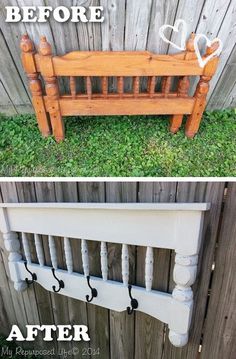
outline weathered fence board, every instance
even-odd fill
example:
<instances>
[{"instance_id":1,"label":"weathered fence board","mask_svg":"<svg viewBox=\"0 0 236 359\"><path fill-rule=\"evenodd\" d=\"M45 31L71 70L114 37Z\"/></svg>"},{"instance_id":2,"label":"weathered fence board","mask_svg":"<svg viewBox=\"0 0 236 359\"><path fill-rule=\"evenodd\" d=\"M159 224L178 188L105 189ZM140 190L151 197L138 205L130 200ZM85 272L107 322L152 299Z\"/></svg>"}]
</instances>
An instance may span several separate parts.
<instances>
[{"instance_id":1,"label":"weathered fence board","mask_svg":"<svg viewBox=\"0 0 236 359\"><path fill-rule=\"evenodd\" d=\"M53 51L59 55L74 50L147 50L162 54L176 52L173 48L161 40L158 34L160 26L167 23L173 25L176 19L183 18L188 22L188 34L192 31L204 33L211 38L218 36L222 39L224 46L219 67L215 77L211 83L209 95L209 109L229 107L234 107L236 103L234 88L236 77L229 65L229 59L235 45L236 1L232 0L223 1L219 0L214 1L210 0L201 1L193 0L189 1L183 0L178 1L170 0L166 1L152 0L143 1L131 0L88 0L84 1L80 0L55 0L38 0L34 1L34 6L83 6L100 5L105 7L105 23L58 23L52 19L45 23L5 23L5 5L19 6L30 5L27 0L2 0L0 8L0 62L1 66L0 77L5 90L0 89L0 93L5 95L0 102L0 111L10 114L16 112L32 112L28 91L28 84L20 60L20 51L19 47L20 35L26 31L37 45L41 33L47 36L49 42L56 45ZM61 79L60 84L62 91L68 89L68 83ZM100 86L96 79L92 82L96 90L100 90ZM115 86L115 80L109 79L110 90ZM84 85L81 81L77 81L77 86L80 90ZM131 83L127 78L126 89L130 89ZM177 41L174 31L171 35L172 40Z\"/></svg>"},{"instance_id":2,"label":"weathered fence board","mask_svg":"<svg viewBox=\"0 0 236 359\"><path fill-rule=\"evenodd\" d=\"M189 183L184 182L178 184L176 198L176 202L201 202L203 201L211 203L211 210L206 215L204 222L202 247L199 255L198 266L198 277L193 288L195 303L193 311L193 319L190 333L189 344L183 348L179 349L172 346L166 340L164 351L166 359L188 358L189 359L195 358L201 341L202 330L204 323L204 319L208 294L211 272L217 236L224 191L224 183L214 183L210 182L206 183L203 182L199 183L195 182ZM170 290L173 290L172 278L169 285Z\"/></svg>"},{"instance_id":3,"label":"weathered fence board","mask_svg":"<svg viewBox=\"0 0 236 359\"><path fill-rule=\"evenodd\" d=\"M212 286L210 294L210 298L203 338L202 355L202 359L213 358L223 358L231 359L235 358L236 348L236 316L235 312L236 304L236 260L235 262L236 250L235 242L236 234L236 223L235 219L236 207L236 183L230 183L226 199L221 228L219 236L218 244L215 261L215 267Z\"/></svg>"},{"instance_id":4,"label":"weathered fence board","mask_svg":"<svg viewBox=\"0 0 236 359\"><path fill-rule=\"evenodd\" d=\"M126 358L145 359L169 359L173 358L192 359L198 357L220 359L224 356L228 359L233 358L233 345L235 326L235 305L234 272L235 260L234 249L235 225L234 216L236 208L236 185L229 185L225 208L222 212L226 183L161 183L157 182L105 183L75 183L37 183L0 183L0 200L7 202L32 202L37 201L78 202L211 202L211 210L206 215L203 231L203 243L199 258L199 272L194 288L194 296L195 302L189 342L187 346L181 349L175 348L170 344L165 332L167 326L147 315L137 312L132 316L128 316L124 313L118 313L52 293L49 293L36 283L22 294L16 292L9 280L6 253L2 240L0 244L3 261L0 260L0 300L2 304L0 312L0 325L4 334L9 331L11 324L17 323L22 329L26 323L42 324L72 324L76 323L88 324L91 339L90 343L75 344L80 349L85 347L100 348L100 357L106 359ZM172 291L174 283L171 275L174 257L172 251L155 249L154 254L154 268L153 289ZM130 282L144 285L143 273L144 267L145 249L129 246L130 262ZM120 281L121 257L121 246L112 244L108 246L109 258L109 277ZM92 242L88 246L95 260L90 262L90 272L101 277L100 262L100 249L98 243ZM82 272L81 256L76 245L71 241L76 260L76 271ZM69 349L74 345L66 343L60 343L55 340L46 344L47 348L60 348ZM57 248L61 268L66 265L61 243ZM46 237L42 237L46 261L50 264L50 256ZM222 227L219 235L220 216L222 216ZM198 353L200 343L202 347L202 355ZM212 273L212 266L215 260L215 269ZM40 337L37 346L41 346ZM219 237L219 244L215 243ZM81 358L78 354L75 358ZM210 300L208 305L209 292Z\"/></svg>"},{"instance_id":5,"label":"weathered fence board","mask_svg":"<svg viewBox=\"0 0 236 359\"><path fill-rule=\"evenodd\" d=\"M149 359L156 358L162 358L166 325L161 322L155 320L146 314L137 312L135 316L135 358L140 359L145 358ZM139 184L139 202L175 202L176 190L176 183L145 183L143 182ZM154 249L154 255L153 288L162 291L168 291L168 286L170 266L171 256L171 250L163 249ZM138 285L144 285L144 280L143 276L144 270L143 264L145 263L146 248L142 247L137 248L136 280Z\"/></svg>"}]
</instances>

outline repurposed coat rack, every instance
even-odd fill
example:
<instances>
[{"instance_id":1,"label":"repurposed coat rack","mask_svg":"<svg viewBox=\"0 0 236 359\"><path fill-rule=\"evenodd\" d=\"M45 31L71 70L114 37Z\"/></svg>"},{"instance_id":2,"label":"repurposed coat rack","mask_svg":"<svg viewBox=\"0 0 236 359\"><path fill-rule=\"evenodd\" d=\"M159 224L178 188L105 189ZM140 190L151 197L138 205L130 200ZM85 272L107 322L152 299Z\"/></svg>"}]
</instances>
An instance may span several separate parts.
<instances>
[{"instance_id":1,"label":"repurposed coat rack","mask_svg":"<svg viewBox=\"0 0 236 359\"><path fill-rule=\"evenodd\" d=\"M98 204L46 203L8 204L0 204L0 229L3 234L5 246L9 253L9 265L11 278L14 282L14 288L20 292L36 281L48 290L121 312L126 310L130 315L136 310L146 313L169 325L169 339L173 345L181 347L187 343L193 303L193 295L191 287L196 277L199 247L201 242L201 234L203 214L210 206L205 203L163 204L146 204L142 203L130 204ZM154 256L152 248L164 248L176 250L173 278L176 284L172 294L162 292L152 289ZM129 283L129 252L128 245L147 246L144 266L145 280L145 288ZM107 242L122 244L122 255L121 262L123 283L108 279L108 257ZM100 254L101 260L101 277L90 276L89 265L88 240L99 241L101 246ZM80 238L83 269L84 274L73 272L73 261L70 238ZM67 270L58 269L58 263L55 242L57 236L64 237L64 250ZM52 267L46 266L41 235L47 235ZM30 245L27 233L34 234L34 245L37 253L38 263L33 263L31 258ZM25 260L20 253L20 243L17 232L20 232Z\"/></svg>"},{"instance_id":2,"label":"repurposed coat rack","mask_svg":"<svg viewBox=\"0 0 236 359\"><path fill-rule=\"evenodd\" d=\"M212 58L204 67L200 67L194 49L194 34L192 34L186 45L186 51L173 55L157 55L146 51L142 52L138 51L128 52L76 51L60 56L53 56L51 48L45 37L41 37L38 54L34 49L34 45L27 35L23 35L21 42L22 58L22 63L29 80L33 103L40 131L43 136L48 136L52 132L58 142L64 139L64 128L62 116L77 115L133 115L166 114L172 115L170 123L170 131L175 134L181 126L184 114L188 115L185 132L187 137L194 137L198 130L203 112L206 105L206 98L209 88L209 82L217 69L218 57ZM60 95L58 77L69 77L70 95ZM201 76L193 96L189 95L189 76ZM92 77L100 77L102 90L100 94L92 92ZM85 93L76 93L76 77L85 77ZM115 77L117 81L117 93L110 93L108 87L108 77ZM133 77L133 90L129 93L124 91L124 77ZM206 51L204 58L215 52L220 44L214 42ZM145 92L140 91L141 76L147 78L147 88ZM173 77L178 77L177 90L171 91ZM161 77L161 91L157 93L156 88L157 77ZM45 82L46 95L43 94L43 88L40 74ZM47 112L51 116L48 122Z\"/></svg>"}]
</instances>

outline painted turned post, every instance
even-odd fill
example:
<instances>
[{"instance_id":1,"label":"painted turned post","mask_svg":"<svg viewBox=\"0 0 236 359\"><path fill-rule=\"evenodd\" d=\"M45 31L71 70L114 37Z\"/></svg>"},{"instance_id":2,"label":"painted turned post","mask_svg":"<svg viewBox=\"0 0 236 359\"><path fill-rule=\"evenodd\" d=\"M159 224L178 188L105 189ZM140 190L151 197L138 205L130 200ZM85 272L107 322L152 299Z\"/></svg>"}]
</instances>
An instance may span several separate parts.
<instances>
[{"instance_id":1,"label":"painted turned post","mask_svg":"<svg viewBox=\"0 0 236 359\"><path fill-rule=\"evenodd\" d=\"M205 109L207 101L206 101L209 88L209 82L215 73L219 59L218 57L214 57L205 65L203 74L200 78L199 82L196 88L194 96L195 101L192 114L188 118L186 124L185 133L188 138L193 138L198 131L203 113ZM206 56L208 56L217 50L219 43L214 42L211 47L207 47Z\"/></svg>"},{"instance_id":2,"label":"painted turned post","mask_svg":"<svg viewBox=\"0 0 236 359\"><path fill-rule=\"evenodd\" d=\"M181 76L178 82L177 92L177 96L183 98L188 96L189 86L190 88L190 82L188 76ZM190 60L196 58L195 52L194 49L194 40L195 34L191 33L189 40L187 42L186 47L186 51L184 54L184 59L186 60ZM183 119L183 115L181 114L178 114L171 116L170 122L170 126L169 128L170 132L174 134L177 133L182 124Z\"/></svg>"},{"instance_id":3,"label":"painted turned post","mask_svg":"<svg viewBox=\"0 0 236 359\"><path fill-rule=\"evenodd\" d=\"M14 283L14 288L18 291L22 291L26 289L27 288L27 284L26 282L21 280L19 274L19 272L17 266L17 262L21 261L22 257L20 253L20 241L19 241L17 233L10 230L10 229L7 216L7 211L5 208L1 208L0 211L0 229L2 233L5 247L9 254L8 258L10 273L11 278Z\"/></svg>"},{"instance_id":4,"label":"painted turned post","mask_svg":"<svg viewBox=\"0 0 236 359\"><path fill-rule=\"evenodd\" d=\"M184 303L192 312L193 300L193 294L191 286L195 281L197 271L198 255L193 255L189 256L176 253L175 260L175 264L173 274L174 280L176 285L172 293L173 301L179 303L177 302ZM188 333L178 333L170 327L169 338L172 344L178 347L184 346L188 341ZM174 313L171 314L174 315Z\"/></svg>"},{"instance_id":5,"label":"painted turned post","mask_svg":"<svg viewBox=\"0 0 236 359\"><path fill-rule=\"evenodd\" d=\"M36 67L34 56L35 54L34 49L34 45L33 43L27 34L24 34L21 39L20 47L22 52L21 55L23 66L26 73L29 81L29 85L32 96L32 101L35 111L39 129L42 135L46 137L51 134L51 131L46 111L44 101L42 89L42 84L39 78L39 74Z\"/></svg>"},{"instance_id":6,"label":"painted turned post","mask_svg":"<svg viewBox=\"0 0 236 359\"><path fill-rule=\"evenodd\" d=\"M53 66L52 57L52 52L51 45L47 41L46 37L42 36L40 39L39 51L40 61L40 69L45 81L45 85L47 97L47 108L49 112L50 116L51 126L52 126L53 134L57 142L64 140L64 125L63 120L61 114L59 100L60 95L59 92L59 88L57 78L55 75Z\"/></svg>"}]
</instances>

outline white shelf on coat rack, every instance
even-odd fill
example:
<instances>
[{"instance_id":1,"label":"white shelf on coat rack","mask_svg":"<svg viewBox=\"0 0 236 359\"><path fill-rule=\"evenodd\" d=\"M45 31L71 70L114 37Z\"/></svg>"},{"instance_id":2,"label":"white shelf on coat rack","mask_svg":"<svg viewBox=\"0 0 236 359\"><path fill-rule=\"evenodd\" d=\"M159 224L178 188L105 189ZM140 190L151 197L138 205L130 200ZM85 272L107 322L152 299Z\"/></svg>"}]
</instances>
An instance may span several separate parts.
<instances>
[{"instance_id":1,"label":"white shelf on coat rack","mask_svg":"<svg viewBox=\"0 0 236 359\"><path fill-rule=\"evenodd\" d=\"M48 290L110 309L121 312L126 310L131 314L136 310L146 313L169 325L169 338L172 344L179 347L183 346L187 343L193 304L193 295L191 287L196 278L199 248L201 243L201 235L204 212L210 209L209 203L135 203L129 204L89 203L3 203L0 206L0 229L3 234L5 246L9 253L9 264L10 274L16 290L22 291L35 281ZM154 256L152 248L163 248L175 250L175 263L173 271L173 278L176 284L172 294L158 291L152 289ZM129 284L129 245L143 246L147 248L144 266L145 288ZM118 243L122 245L121 265L122 269L122 283L108 279L108 260L107 243ZM100 241L101 277L89 276L89 261L93 255L89 256L87 243L89 240ZM73 261L70 238L80 238L83 269L83 274L73 271ZM64 249L67 270L58 269L57 256L55 242L58 236L64 238ZM48 236L49 247L52 267L45 265L45 261L41 235ZM32 263L27 233L33 234L38 263ZM21 232L25 261L20 252L20 241L18 236Z\"/></svg>"}]
</instances>

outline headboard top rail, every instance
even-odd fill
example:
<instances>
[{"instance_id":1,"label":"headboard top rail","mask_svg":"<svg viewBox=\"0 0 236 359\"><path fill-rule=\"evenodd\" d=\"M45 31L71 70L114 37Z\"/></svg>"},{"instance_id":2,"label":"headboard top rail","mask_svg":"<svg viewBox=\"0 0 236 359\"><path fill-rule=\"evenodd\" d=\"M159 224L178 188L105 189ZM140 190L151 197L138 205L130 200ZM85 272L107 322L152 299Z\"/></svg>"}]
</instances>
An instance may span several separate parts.
<instances>
[{"instance_id":1,"label":"headboard top rail","mask_svg":"<svg viewBox=\"0 0 236 359\"><path fill-rule=\"evenodd\" d=\"M140 210L163 211L206 211L210 209L210 203L53 203L47 202L42 203L36 202L38 203L0 203L0 208L38 208L73 209L91 209L114 210Z\"/></svg>"}]
</instances>

